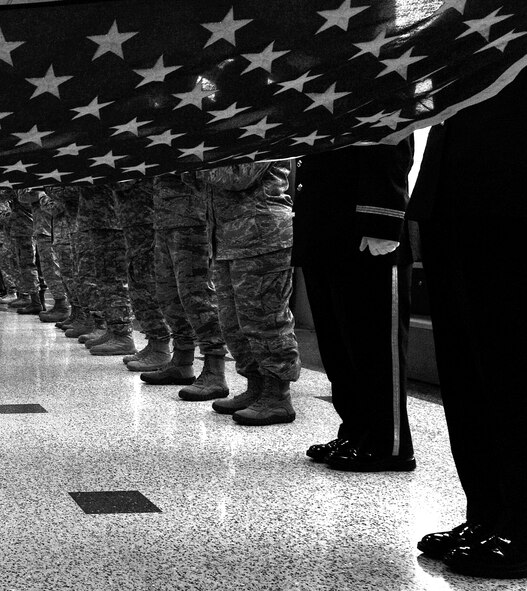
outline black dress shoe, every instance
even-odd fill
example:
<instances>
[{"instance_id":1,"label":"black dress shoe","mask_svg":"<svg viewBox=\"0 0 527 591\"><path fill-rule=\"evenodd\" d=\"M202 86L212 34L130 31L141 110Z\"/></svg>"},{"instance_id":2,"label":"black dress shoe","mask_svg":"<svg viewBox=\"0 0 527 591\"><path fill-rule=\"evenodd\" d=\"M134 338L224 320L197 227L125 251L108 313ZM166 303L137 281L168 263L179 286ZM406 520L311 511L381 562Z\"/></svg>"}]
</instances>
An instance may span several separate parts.
<instances>
[{"instance_id":1,"label":"black dress shoe","mask_svg":"<svg viewBox=\"0 0 527 591\"><path fill-rule=\"evenodd\" d=\"M519 578L527 578L527 543L519 543L494 535L481 542L468 546L462 546L452 550L445 556L444 561L454 573L476 577L508 579Z\"/></svg>"},{"instance_id":2,"label":"black dress shoe","mask_svg":"<svg viewBox=\"0 0 527 591\"><path fill-rule=\"evenodd\" d=\"M342 438L337 438L325 444L316 444L309 447L306 453L307 456L311 458L316 462L321 462L325 461L329 453L339 450L342 447L347 443L347 440Z\"/></svg>"},{"instance_id":3,"label":"black dress shoe","mask_svg":"<svg viewBox=\"0 0 527 591\"><path fill-rule=\"evenodd\" d=\"M450 551L461 546L467 546L482 541L488 537L489 531L480 524L466 522L449 531L439 532L426 535L418 542L417 547L420 551L428 557L442 559Z\"/></svg>"},{"instance_id":4,"label":"black dress shoe","mask_svg":"<svg viewBox=\"0 0 527 591\"><path fill-rule=\"evenodd\" d=\"M326 461L331 468L339 470L359 472L401 471L411 471L415 469L416 463L413 456L405 457L378 454L355 449L346 446L334 452L332 452L328 455Z\"/></svg>"}]
</instances>

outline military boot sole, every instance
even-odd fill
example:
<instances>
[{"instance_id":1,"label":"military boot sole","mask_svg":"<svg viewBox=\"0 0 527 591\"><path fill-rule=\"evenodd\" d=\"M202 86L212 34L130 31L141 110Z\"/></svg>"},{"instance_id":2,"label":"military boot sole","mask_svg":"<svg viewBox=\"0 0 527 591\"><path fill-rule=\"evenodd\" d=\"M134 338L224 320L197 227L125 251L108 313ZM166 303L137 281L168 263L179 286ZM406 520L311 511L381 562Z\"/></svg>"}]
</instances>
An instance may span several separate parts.
<instances>
[{"instance_id":1,"label":"military boot sole","mask_svg":"<svg viewBox=\"0 0 527 591\"><path fill-rule=\"evenodd\" d=\"M236 422L241 425L252 426L263 426L275 424L282 424L289 423L294 421L296 417L296 413L291 414L287 415L273 415L266 417L262 418L250 417L246 417L242 415L238 415L234 413L232 418Z\"/></svg>"},{"instance_id":2,"label":"military boot sole","mask_svg":"<svg viewBox=\"0 0 527 591\"><path fill-rule=\"evenodd\" d=\"M225 398L229 396L229 389L225 390L219 390L208 393L198 393L190 392L183 390L179 391L178 395L182 400L189 401L208 401L216 399Z\"/></svg>"},{"instance_id":3,"label":"military boot sole","mask_svg":"<svg viewBox=\"0 0 527 591\"><path fill-rule=\"evenodd\" d=\"M39 314L40 321L46 323L50 323L60 321L65 319L65 317L56 315L50 317L45 315L41 313L42 314Z\"/></svg>"},{"instance_id":4,"label":"military boot sole","mask_svg":"<svg viewBox=\"0 0 527 591\"><path fill-rule=\"evenodd\" d=\"M84 334L88 334L92 330L89 328L85 329L84 331L76 330L70 328L65 330L65 337L68 338L73 338L77 339ZM68 331L73 331L71 332L68 335Z\"/></svg>"},{"instance_id":5,"label":"military boot sole","mask_svg":"<svg viewBox=\"0 0 527 591\"><path fill-rule=\"evenodd\" d=\"M89 349L90 353L91 354L95 356L120 356L128 354L132 354L134 352L131 350L112 351L104 350L97 350L96 346L93 347Z\"/></svg>"},{"instance_id":6,"label":"military boot sole","mask_svg":"<svg viewBox=\"0 0 527 591\"><path fill-rule=\"evenodd\" d=\"M129 371L138 372L153 372L159 370L166 365L166 361L162 363L154 365L147 365L137 366L133 364L138 363L138 361L133 360L125 363L126 366Z\"/></svg>"},{"instance_id":7,"label":"military boot sole","mask_svg":"<svg viewBox=\"0 0 527 591\"><path fill-rule=\"evenodd\" d=\"M229 415L233 415L235 412L240 411L246 409L249 405L242 406L228 407L220 406L219 404L213 403L212 405L212 409L219 414Z\"/></svg>"},{"instance_id":8,"label":"military boot sole","mask_svg":"<svg viewBox=\"0 0 527 591\"><path fill-rule=\"evenodd\" d=\"M184 378L186 377L170 377L168 376L160 378L156 378L152 376L148 376L148 372L140 375L140 379L146 383L153 385L189 385L193 384L196 378L195 377Z\"/></svg>"}]
</instances>

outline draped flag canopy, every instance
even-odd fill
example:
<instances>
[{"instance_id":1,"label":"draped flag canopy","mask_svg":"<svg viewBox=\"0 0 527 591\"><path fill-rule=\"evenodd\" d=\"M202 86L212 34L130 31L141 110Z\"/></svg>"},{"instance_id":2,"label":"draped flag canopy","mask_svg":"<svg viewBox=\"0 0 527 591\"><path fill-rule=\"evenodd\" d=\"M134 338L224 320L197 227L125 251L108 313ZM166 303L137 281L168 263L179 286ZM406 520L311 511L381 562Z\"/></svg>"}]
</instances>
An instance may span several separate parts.
<instances>
[{"instance_id":1,"label":"draped flag canopy","mask_svg":"<svg viewBox=\"0 0 527 591\"><path fill-rule=\"evenodd\" d=\"M48 2L0 0L0 186L18 188L56 184L104 183L241 162L296 157L309 153L364 143L396 143L416 129L440 122L465 107L495 95L527 64L527 2L523 0L124 0Z\"/></svg>"}]
</instances>

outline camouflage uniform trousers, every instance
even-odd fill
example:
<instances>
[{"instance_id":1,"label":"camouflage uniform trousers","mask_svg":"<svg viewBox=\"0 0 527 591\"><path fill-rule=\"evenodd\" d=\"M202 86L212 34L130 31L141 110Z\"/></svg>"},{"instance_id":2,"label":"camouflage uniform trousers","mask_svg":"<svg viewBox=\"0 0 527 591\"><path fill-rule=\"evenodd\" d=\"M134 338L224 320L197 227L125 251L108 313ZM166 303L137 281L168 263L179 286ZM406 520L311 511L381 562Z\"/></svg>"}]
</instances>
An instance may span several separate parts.
<instances>
[{"instance_id":1,"label":"camouflage uniform trousers","mask_svg":"<svg viewBox=\"0 0 527 591\"><path fill-rule=\"evenodd\" d=\"M156 295L155 258L154 254L155 248L155 232L152 224L146 223L123 227L123 232L126 245L126 262L128 281L128 289L133 311L147 338L158 340L170 340L171 330L160 308Z\"/></svg>"},{"instance_id":2,"label":"camouflage uniform trousers","mask_svg":"<svg viewBox=\"0 0 527 591\"><path fill-rule=\"evenodd\" d=\"M228 348L235 360L237 373L246 377L264 375L287 381L296 381L300 373L300 364L297 340L294 331L294 319L289 307L289 300L292 290L291 248L276 251L247 258L215 261L213 275L218 297L220 322Z\"/></svg>"},{"instance_id":3,"label":"camouflage uniform trousers","mask_svg":"<svg viewBox=\"0 0 527 591\"><path fill-rule=\"evenodd\" d=\"M95 280L100 292L100 303L99 307L110 331L118 336L132 334L133 328L132 322L133 316L127 284L126 249L122 230L112 229L93 229L89 231L91 238L95 263Z\"/></svg>"},{"instance_id":4,"label":"camouflage uniform trousers","mask_svg":"<svg viewBox=\"0 0 527 591\"><path fill-rule=\"evenodd\" d=\"M64 290L69 302L74 305L79 306L79 301L75 289L75 279L76 269L74 257L74 250L72 244L72 231L74 228L74 219L64 214L53 215L53 241L52 246L57 259Z\"/></svg>"},{"instance_id":5,"label":"camouflage uniform trousers","mask_svg":"<svg viewBox=\"0 0 527 591\"><path fill-rule=\"evenodd\" d=\"M20 283L20 274L16 257L14 246L11 239L9 239L5 234L3 242L0 246L0 270L2 273L4 284L8 293L13 293L17 291L17 287Z\"/></svg>"},{"instance_id":6,"label":"camouflage uniform trousers","mask_svg":"<svg viewBox=\"0 0 527 591\"><path fill-rule=\"evenodd\" d=\"M94 313L99 312L100 292L96 279L95 262L95 256L92 244L92 238L89 231L79 231L77 230L71 233L71 242L75 272L74 276L73 291L77 296L79 306L85 310Z\"/></svg>"},{"instance_id":7,"label":"camouflage uniform trousers","mask_svg":"<svg viewBox=\"0 0 527 591\"><path fill-rule=\"evenodd\" d=\"M218 309L215 291L211 281L211 275L207 226L196 226L156 230L155 261L155 269L157 289L157 300L171 329L175 348L181 350L194 349L197 343L202 354L221 356L226 354L225 342L222 335L218 317Z\"/></svg>"},{"instance_id":8,"label":"camouflage uniform trousers","mask_svg":"<svg viewBox=\"0 0 527 591\"><path fill-rule=\"evenodd\" d=\"M19 292L23 293L34 294L39 292L39 275L37 267L35 242L32 236L26 235L15 235L13 238L15 245L17 261L20 272L20 279Z\"/></svg>"},{"instance_id":9,"label":"camouflage uniform trousers","mask_svg":"<svg viewBox=\"0 0 527 591\"><path fill-rule=\"evenodd\" d=\"M75 268L72 248L71 243L62 242L57 244L53 243L53 249L56 255L64 288L68 299L71 304L79 306L79 301L75 289Z\"/></svg>"},{"instance_id":10,"label":"camouflage uniform trousers","mask_svg":"<svg viewBox=\"0 0 527 591\"><path fill-rule=\"evenodd\" d=\"M52 245L52 237L38 233L36 240L40 263L41 271L46 284L55 300L64 298L66 294L57 257Z\"/></svg>"}]
</instances>

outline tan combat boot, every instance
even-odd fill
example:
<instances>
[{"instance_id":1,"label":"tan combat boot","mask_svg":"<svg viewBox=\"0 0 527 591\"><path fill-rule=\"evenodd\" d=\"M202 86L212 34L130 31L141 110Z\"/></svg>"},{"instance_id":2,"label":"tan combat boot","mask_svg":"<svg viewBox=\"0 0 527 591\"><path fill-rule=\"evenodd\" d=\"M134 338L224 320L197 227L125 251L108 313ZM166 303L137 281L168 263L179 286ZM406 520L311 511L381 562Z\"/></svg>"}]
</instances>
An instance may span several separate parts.
<instances>
[{"instance_id":1,"label":"tan combat boot","mask_svg":"<svg viewBox=\"0 0 527 591\"><path fill-rule=\"evenodd\" d=\"M127 354L132 354L136 352L136 350L132 334L127 334L121 335L115 334L110 331L106 331L109 336L103 343L93 345L89 348L90 354L97 356L121 356Z\"/></svg>"},{"instance_id":2,"label":"tan combat boot","mask_svg":"<svg viewBox=\"0 0 527 591\"><path fill-rule=\"evenodd\" d=\"M195 380L193 368L194 354L194 350L186 350L174 349L171 361L158 371L147 372L140 375L140 379L148 384L157 385L191 385Z\"/></svg>"},{"instance_id":3,"label":"tan combat boot","mask_svg":"<svg viewBox=\"0 0 527 591\"><path fill-rule=\"evenodd\" d=\"M171 359L169 340L161 340L149 339L148 344L144 349L136 354L134 359L132 359L126 363L128 370L135 371L149 372L158 370L167 365ZM123 358L123 360L129 358L128 356Z\"/></svg>"},{"instance_id":4,"label":"tan combat boot","mask_svg":"<svg viewBox=\"0 0 527 591\"><path fill-rule=\"evenodd\" d=\"M220 414L227 414L231 415L236 411L245 409L256 401L262 393L263 389L263 377L259 376L250 376L248 378L246 391L238 395L228 399L215 401L212 405L213 410Z\"/></svg>"},{"instance_id":5,"label":"tan combat boot","mask_svg":"<svg viewBox=\"0 0 527 591\"><path fill-rule=\"evenodd\" d=\"M289 388L289 381L285 381L265 375L262 394L257 400L245 409L237 411L233 414L233 419L238 423L242 425L258 426L292 422L295 420L296 414L293 408Z\"/></svg>"},{"instance_id":6,"label":"tan combat boot","mask_svg":"<svg viewBox=\"0 0 527 591\"><path fill-rule=\"evenodd\" d=\"M205 401L217 398L224 398L228 396L229 390L225 378L225 356L205 355L203 370L192 385L182 388L179 392L179 397L184 400L189 401Z\"/></svg>"},{"instance_id":7,"label":"tan combat boot","mask_svg":"<svg viewBox=\"0 0 527 591\"><path fill-rule=\"evenodd\" d=\"M43 309L38 293L30 293L30 302L27 306L23 307L17 307L17 314L28 315L38 315Z\"/></svg>"}]
</instances>

